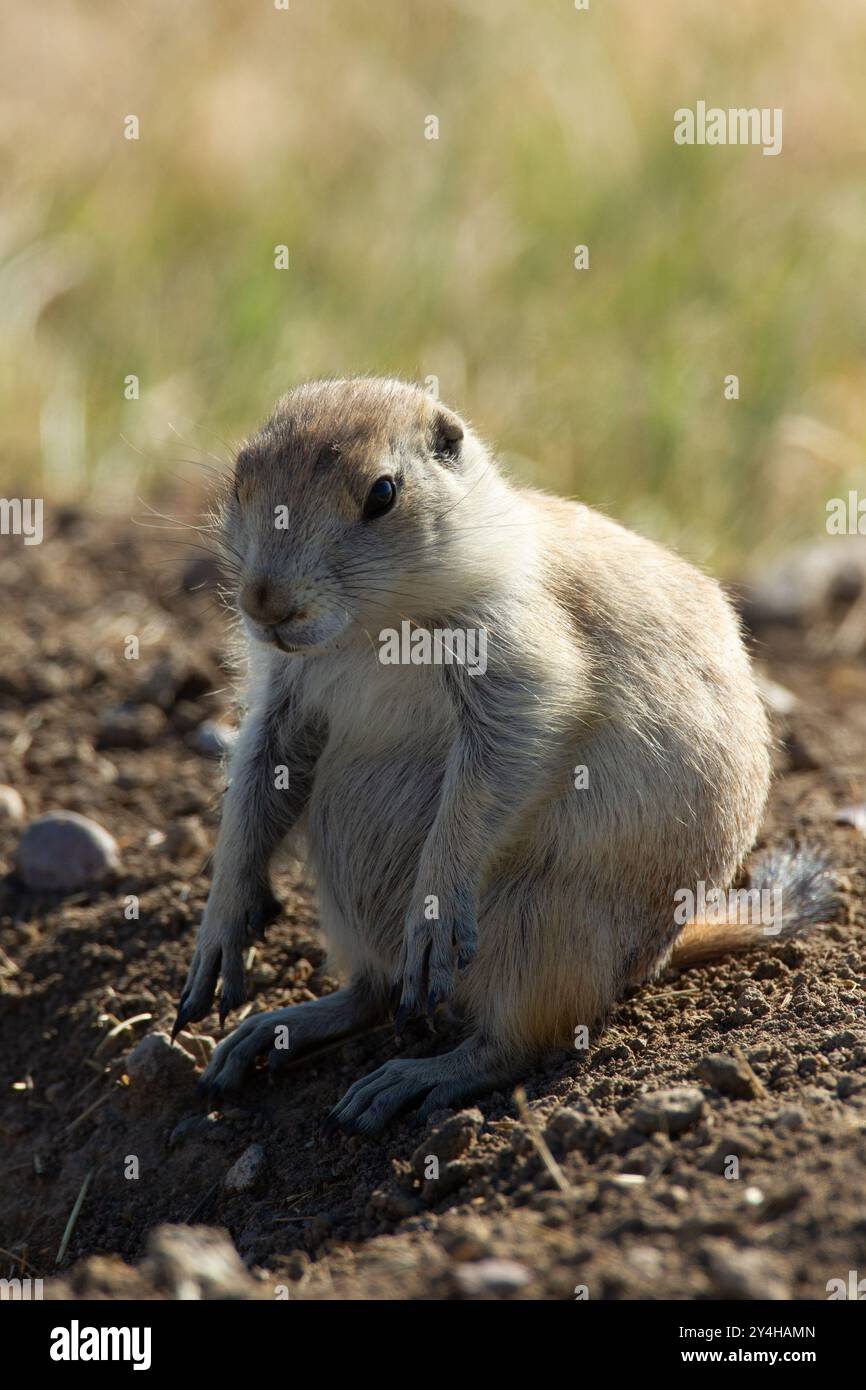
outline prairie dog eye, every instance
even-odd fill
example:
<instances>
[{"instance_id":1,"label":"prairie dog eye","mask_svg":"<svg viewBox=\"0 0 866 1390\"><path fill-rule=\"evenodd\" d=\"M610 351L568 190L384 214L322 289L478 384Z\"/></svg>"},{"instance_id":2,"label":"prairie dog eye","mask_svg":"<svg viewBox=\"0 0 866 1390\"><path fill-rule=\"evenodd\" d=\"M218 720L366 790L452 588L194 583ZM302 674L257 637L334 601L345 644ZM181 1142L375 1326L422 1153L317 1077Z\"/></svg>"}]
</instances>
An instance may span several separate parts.
<instances>
[{"instance_id":1,"label":"prairie dog eye","mask_svg":"<svg viewBox=\"0 0 866 1390\"><path fill-rule=\"evenodd\" d=\"M373 519L382 515L393 506L397 496L397 488L393 479L386 476L377 480L372 486L369 492L365 503L363 515L365 520Z\"/></svg>"}]
</instances>

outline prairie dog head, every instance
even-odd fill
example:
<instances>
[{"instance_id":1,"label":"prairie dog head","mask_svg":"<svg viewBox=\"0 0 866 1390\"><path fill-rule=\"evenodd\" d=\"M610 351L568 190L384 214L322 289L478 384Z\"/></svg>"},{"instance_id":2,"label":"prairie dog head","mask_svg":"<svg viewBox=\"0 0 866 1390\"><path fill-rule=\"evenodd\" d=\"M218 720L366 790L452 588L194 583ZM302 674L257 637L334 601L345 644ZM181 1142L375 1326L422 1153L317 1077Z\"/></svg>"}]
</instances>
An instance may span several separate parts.
<instances>
[{"instance_id":1,"label":"prairie dog head","mask_svg":"<svg viewBox=\"0 0 866 1390\"><path fill-rule=\"evenodd\" d=\"M405 618L418 621L446 612L484 591L503 568L502 541L495 536L496 524L513 504L511 491L498 474L487 452L460 418L420 389L394 381L357 379L306 384L282 398L269 422L240 449L222 520L224 546L237 575L237 602L246 631L254 639L294 657L326 647L352 628L372 634Z\"/></svg>"}]
</instances>

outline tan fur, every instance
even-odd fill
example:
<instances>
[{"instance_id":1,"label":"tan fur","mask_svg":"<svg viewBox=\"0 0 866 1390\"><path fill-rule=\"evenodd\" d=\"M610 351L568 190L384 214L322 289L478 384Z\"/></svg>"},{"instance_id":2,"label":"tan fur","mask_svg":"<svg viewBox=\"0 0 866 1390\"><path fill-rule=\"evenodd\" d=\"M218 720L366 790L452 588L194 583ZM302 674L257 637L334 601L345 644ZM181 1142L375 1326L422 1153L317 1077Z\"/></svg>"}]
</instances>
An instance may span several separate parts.
<instances>
[{"instance_id":1,"label":"tan fur","mask_svg":"<svg viewBox=\"0 0 866 1390\"><path fill-rule=\"evenodd\" d=\"M700 922L687 924L682 930L671 954L669 964L673 969L686 969L715 960L730 953L759 948L766 944L766 938L752 926L729 923L717 925Z\"/></svg>"},{"instance_id":2,"label":"tan fur","mask_svg":"<svg viewBox=\"0 0 866 1390\"><path fill-rule=\"evenodd\" d=\"M768 725L734 615L719 586L689 564L587 507L512 485L468 426L417 389L392 381L314 383L290 394L238 457L238 497L227 502L223 525L250 642L248 712L233 765L210 897L179 1018L203 1017L221 969L225 1010L243 999L242 955L252 929L272 915L266 868L276 846L291 832L316 873L322 928L352 986L328 1015L307 1005L297 1047L312 1046L383 1017L389 989L396 980L406 1015L451 998L473 1029L466 1045L443 1057L394 1061L354 1087L335 1114L343 1126L373 1132L401 1105L426 1096L426 1111L508 1077L545 1047L570 1044L578 1025L593 1026L625 988L648 978L667 961L677 936L673 898L678 889L729 884L753 844L765 805L770 774ZM483 626L489 638L487 671L380 663L379 633L407 619L417 628ZM220 1046L205 1081L217 1090L236 1084L256 1054L284 1061L274 1046L274 1024L297 1010L251 1017ZM403 475L395 508L377 520L362 521L365 499L377 477ZM290 767L290 790L273 791L273 767ZM275 508L288 507L289 530L274 529ZM589 787L575 789L574 768L587 766ZM431 894L438 899L439 919L424 915Z\"/></svg>"}]
</instances>

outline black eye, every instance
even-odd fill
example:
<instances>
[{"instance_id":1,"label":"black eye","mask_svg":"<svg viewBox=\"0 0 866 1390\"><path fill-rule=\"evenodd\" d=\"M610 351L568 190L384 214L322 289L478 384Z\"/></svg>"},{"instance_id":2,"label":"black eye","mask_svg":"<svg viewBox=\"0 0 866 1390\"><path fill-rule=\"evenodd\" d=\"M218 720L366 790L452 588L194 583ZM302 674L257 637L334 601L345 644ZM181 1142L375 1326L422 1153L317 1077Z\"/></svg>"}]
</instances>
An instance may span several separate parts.
<instances>
[{"instance_id":1,"label":"black eye","mask_svg":"<svg viewBox=\"0 0 866 1390\"><path fill-rule=\"evenodd\" d=\"M364 519L371 519L381 516L391 508L396 500L397 490L395 482L390 477L382 477L375 482L371 488L366 500L363 513Z\"/></svg>"}]
</instances>

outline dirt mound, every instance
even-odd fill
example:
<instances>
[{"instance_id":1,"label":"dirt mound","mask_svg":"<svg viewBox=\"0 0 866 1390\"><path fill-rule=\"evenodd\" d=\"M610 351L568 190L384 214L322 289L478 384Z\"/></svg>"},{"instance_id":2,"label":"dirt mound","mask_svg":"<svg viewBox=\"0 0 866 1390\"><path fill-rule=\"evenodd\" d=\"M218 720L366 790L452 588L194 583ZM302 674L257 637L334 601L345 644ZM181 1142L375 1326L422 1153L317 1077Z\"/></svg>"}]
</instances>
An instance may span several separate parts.
<instances>
[{"instance_id":1,"label":"dirt mound","mask_svg":"<svg viewBox=\"0 0 866 1390\"><path fill-rule=\"evenodd\" d=\"M106 538L104 524L69 515L49 545L19 549L0 563L7 635L0 661L0 779L24 797L27 819L60 809L93 818L117 839L121 866L98 885L63 896L26 890L12 874L21 825L0 813L0 852L7 875L0 887L0 1238L2 1275L56 1276L46 1291L83 1297L179 1297L187 1268L199 1268L196 1296L317 1298L825 1298L827 1281L866 1267L866 1227L860 1195L866 1171L866 852L862 830L835 820L841 808L866 801L866 669L861 661L809 658L790 631L764 651L772 678L798 698L779 724L778 770L766 843L800 843L827 853L841 877L839 920L811 937L660 981L625 999L588 1050L557 1058L525 1079L525 1099L500 1091L421 1126L410 1113L377 1141L318 1137L319 1122L353 1081L396 1053L389 1027L300 1062L275 1083L257 1073L235 1106L210 1115L195 1097L194 1080L212 1048L215 1018L182 1035L179 1048L143 1037L169 1030L207 890L206 856L216 829L220 790L219 731L231 717L230 681L221 656L225 630L206 559L184 589L174 552L137 534ZM288 867L275 880L287 910L250 961L256 1009L309 999L333 989L302 869ZM417 1031L405 1044L411 1054L443 1050L454 1040Z\"/></svg>"}]
</instances>

